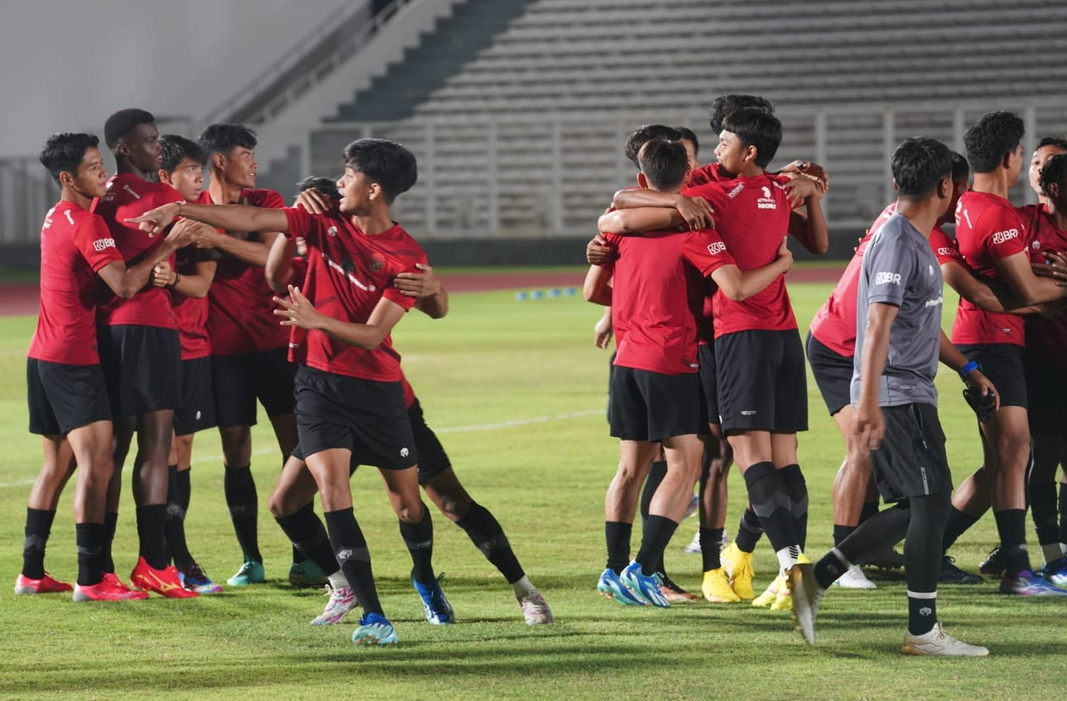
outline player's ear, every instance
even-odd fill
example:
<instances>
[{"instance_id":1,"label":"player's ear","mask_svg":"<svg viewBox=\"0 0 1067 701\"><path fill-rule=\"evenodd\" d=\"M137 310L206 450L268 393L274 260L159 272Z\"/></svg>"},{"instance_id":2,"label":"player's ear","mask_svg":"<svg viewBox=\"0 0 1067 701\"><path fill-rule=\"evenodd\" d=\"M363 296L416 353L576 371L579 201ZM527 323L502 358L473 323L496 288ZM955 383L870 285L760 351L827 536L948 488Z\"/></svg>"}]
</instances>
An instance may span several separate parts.
<instances>
[{"instance_id":1,"label":"player's ear","mask_svg":"<svg viewBox=\"0 0 1067 701\"><path fill-rule=\"evenodd\" d=\"M170 173L164 169L160 169L156 172L160 182L169 185L173 185L170 177Z\"/></svg>"},{"instance_id":2,"label":"player's ear","mask_svg":"<svg viewBox=\"0 0 1067 701\"><path fill-rule=\"evenodd\" d=\"M380 184L376 182L371 182L368 187L368 198L372 200L378 199L382 197L383 193L382 188Z\"/></svg>"},{"instance_id":3,"label":"player's ear","mask_svg":"<svg viewBox=\"0 0 1067 701\"><path fill-rule=\"evenodd\" d=\"M1047 187L1047 194L1050 198L1054 199L1058 199L1061 189L1060 183L1049 183Z\"/></svg>"},{"instance_id":4,"label":"player's ear","mask_svg":"<svg viewBox=\"0 0 1067 701\"><path fill-rule=\"evenodd\" d=\"M226 156L220 153L216 153L212 155L211 160L212 170L218 170L223 169L226 160Z\"/></svg>"},{"instance_id":5,"label":"player's ear","mask_svg":"<svg viewBox=\"0 0 1067 701\"><path fill-rule=\"evenodd\" d=\"M1014 155L1014 151L1007 151L1003 156L1001 165L1005 170L1009 170L1011 167L1011 162Z\"/></svg>"},{"instance_id":6,"label":"player's ear","mask_svg":"<svg viewBox=\"0 0 1067 701\"><path fill-rule=\"evenodd\" d=\"M744 153L744 161L747 162L754 161L758 154L758 149L755 145L750 145L745 148Z\"/></svg>"},{"instance_id":7,"label":"player's ear","mask_svg":"<svg viewBox=\"0 0 1067 701\"><path fill-rule=\"evenodd\" d=\"M75 177L74 174L67 171L61 171L59 175L59 183L61 187L67 187L72 185Z\"/></svg>"},{"instance_id":8,"label":"player's ear","mask_svg":"<svg viewBox=\"0 0 1067 701\"><path fill-rule=\"evenodd\" d=\"M944 199L951 200L954 190L954 185L950 174L940 180L938 184L938 194L939 198Z\"/></svg>"},{"instance_id":9,"label":"player's ear","mask_svg":"<svg viewBox=\"0 0 1067 701\"><path fill-rule=\"evenodd\" d=\"M648 181L644 173L640 172L637 175L637 181L640 187L645 189L649 189Z\"/></svg>"},{"instance_id":10,"label":"player's ear","mask_svg":"<svg viewBox=\"0 0 1067 701\"><path fill-rule=\"evenodd\" d=\"M692 167L687 167L682 183L684 187L688 186L691 179L692 173Z\"/></svg>"}]
</instances>

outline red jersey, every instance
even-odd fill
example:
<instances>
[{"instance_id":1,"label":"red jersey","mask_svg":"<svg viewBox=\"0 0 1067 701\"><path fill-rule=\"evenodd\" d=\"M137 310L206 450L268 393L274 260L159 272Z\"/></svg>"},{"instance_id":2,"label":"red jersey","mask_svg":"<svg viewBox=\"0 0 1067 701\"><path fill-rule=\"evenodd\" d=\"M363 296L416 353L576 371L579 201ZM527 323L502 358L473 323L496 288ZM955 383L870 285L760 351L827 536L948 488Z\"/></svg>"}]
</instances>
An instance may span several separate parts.
<instances>
[{"instance_id":1,"label":"red jersey","mask_svg":"<svg viewBox=\"0 0 1067 701\"><path fill-rule=\"evenodd\" d=\"M615 365L670 375L697 373L697 319L701 316L706 290L705 278L721 266L735 263L721 238L712 230L692 232L672 230L645 233L639 236L604 235L610 244L618 248L619 258L603 267L613 273L612 314L617 344Z\"/></svg>"},{"instance_id":2,"label":"red jersey","mask_svg":"<svg viewBox=\"0 0 1067 701\"><path fill-rule=\"evenodd\" d=\"M1030 315L1024 318L1027 361L1035 365L1063 367L1067 366L1067 356L1064 351L1067 347L1067 316L1062 315L1054 319L1048 319L1038 315ZM1067 252L1067 232L1059 228L1049 215L1044 205L1028 205L1017 209L1028 235L1033 262L1045 262L1042 252Z\"/></svg>"},{"instance_id":3,"label":"red jersey","mask_svg":"<svg viewBox=\"0 0 1067 701\"><path fill-rule=\"evenodd\" d=\"M765 173L752 177L742 177L687 189L683 195L704 197L715 211L716 230L742 271L750 271L770 264L775 260L783 237L787 235L791 209L784 185L786 178ZM747 330L791 330L797 327L782 275L764 290L741 302L732 301L720 292L713 297L713 310L715 321L715 337Z\"/></svg>"},{"instance_id":4,"label":"red jersey","mask_svg":"<svg viewBox=\"0 0 1067 701\"><path fill-rule=\"evenodd\" d=\"M352 323L365 324L379 300L384 298L399 305L406 311L414 305L415 298L403 295L392 285L396 276L403 272L419 273L416 263L427 264L426 254L412 237L398 224L378 235L368 236L355 226L349 218L330 214L314 215L299 207L284 209L289 225L289 237L305 237L308 248L308 268L302 291L321 314ZM389 335L375 350L366 350L334 339L319 330L306 331L293 326L289 344L289 360L340 375L385 382L401 381L400 356L394 349Z\"/></svg>"},{"instance_id":5,"label":"red jersey","mask_svg":"<svg viewBox=\"0 0 1067 701\"><path fill-rule=\"evenodd\" d=\"M687 187L695 187L711 183L718 182L723 179L720 170L720 166L717 161L703 166L691 173L690 180Z\"/></svg>"},{"instance_id":6,"label":"red jersey","mask_svg":"<svg viewBox=\"0 0 1067 701\"><path fill-rule=\"evenodd\" d=\"M170 298L172 309L178 324L182 360L191 360L211 356L211 345L206 326L208 317L209 302L207 297L193 298L171 289ZM176 252L174 269L180 276L195 275L197 265L200 259L196 247L187 247Z\"/></svg>"},{"instance_id":7,"label":"red jersey","mask_svg":"<svg viewBox=\"0 0 1067 701\"><path fill-rule=\"evenodd\" d=\"M278 349L286 346L289 338L288 329L280 326L274 313L273 293L266 280L264 268L250 264L230 255L223 255L219 260L214 280L208 294L209 310L207 322L207 333L211 340L212 355L231 355ZM267 208L284 208L285 202L276 191L265 189L243 189L241 199L242 204ZM205 190L198 201L202 204L213 204L209 192Z\"/></svg>"},{"instance_id":8,"label":"red jersey","mask_svg":"<svg viewBox=\"0 0 1067 701\"><path fill-rule=\"evenodd\" d=\"M71 202L61 201L47 213L42 227L41 238L40 311L36 329L27 356L43 361L83 366L99 364L94 310L98 288L97 271L114 261L124 261L110 232L101 218Z\"/></svg>"},{"instance_id":9,"label":"red jersey","mask_svg":"<svg viewBox=\"0 0 1067 701\"><path fill-rule=\"evenodd\" d=\"M93 211L104 219L127 265L163 244L163 235L151 237L125 220L142 215L152 209L169 203L185 201L182 195L169 185L147 181L131 174L119 174L109 179L105 196L94 202ZM97 309L97 324L110 326L121 325L138 325L177 329L177 323L171 308L168 290L149 284L129 299L123 299L112 294L109 289L104 291L104 300Z\"/></svg>"},{"instance_id":10,"label":"red jersey","mask_svg":"<svg viewBox=\"0 0 1067 701\"><path fill-rule=\"evenodd\" d=\"M956 237L959 250L966 264L982 278L1005 282L995 265L996 261L1020 253L1028 253L1027 234L1015 208L1007 199L991 194L971 191L963 194L956 209ZM954 344L1000 344L1025 345L1023 317L1010 314L987 312L961 298L953 326L951 339Z\"/></svg>"}]
</instances>

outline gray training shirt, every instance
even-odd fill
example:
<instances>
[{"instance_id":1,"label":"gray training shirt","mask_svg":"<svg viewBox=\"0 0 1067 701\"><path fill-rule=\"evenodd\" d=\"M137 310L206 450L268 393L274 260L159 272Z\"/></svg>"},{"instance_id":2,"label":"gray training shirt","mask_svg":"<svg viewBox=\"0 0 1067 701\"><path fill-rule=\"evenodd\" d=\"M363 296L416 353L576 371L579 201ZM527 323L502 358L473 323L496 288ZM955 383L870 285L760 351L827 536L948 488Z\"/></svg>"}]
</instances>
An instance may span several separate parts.
<instances>
[{"instance_id":1,"label":"gray training shirt","mask_svg":"<svg viewBox=\"0 0 1067 701\"><path fill-rule=\"evenodd\" d=\"M887 361L879 386L879 405L883 407L922 403L937 405L937 393L934 382L939 359L943 280L938 262L931 250L929 240L917 231L906 217L896 212L873 236L864 255L857 296L857 330L853 377L851 384L851 401L854 406L859 402L861 363L869 306L876 303L887 303L900 308L891 328Z\"/></svg>"}]
</instances>

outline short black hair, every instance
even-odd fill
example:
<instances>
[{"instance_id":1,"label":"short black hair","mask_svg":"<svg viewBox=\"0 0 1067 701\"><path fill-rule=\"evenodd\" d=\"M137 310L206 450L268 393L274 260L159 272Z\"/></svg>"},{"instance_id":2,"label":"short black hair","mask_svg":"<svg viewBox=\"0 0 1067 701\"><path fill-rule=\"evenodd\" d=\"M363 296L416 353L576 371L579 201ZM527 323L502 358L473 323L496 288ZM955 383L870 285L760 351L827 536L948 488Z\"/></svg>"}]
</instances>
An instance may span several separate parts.
<instances>
[{"instance_id":1,"label":"short black hair","mask_svg":"<svg viewBox=\"0 0 1067 701\"><path fill-rule=\"evenodd\" d=\"M308 176L297 183L298 191L301 192L311 189L317 190L326 195L331 199L337 200L341 199L339 191L335 180L329 178L317 176Z\"/></svg>"},{"instance_id":2,"label":"short black hair","mask_svg":"<svg viewBox=\"0 0 1067 701\"><path fill-rule=\"evenodd\" d=\"M758 151L754 162L761 168L766 168L774 157L781 142L782 134L781 122L771 114L758 108L743 108L730 113L723 119L722 130L734 133L739 139L743 147L754 146Z\"/></svg>"},{"instance_id":3,"label":"short black hair","mask_svg":"<svg viewBox=\"0 0 1067 701\"><path fill-rule=\"evenodd\" d=\"M683 126L678 126L674 128L678 134L678 140L687 140L693 143L695 153L699 154L699 142L695 133L687 127Z\"/></svg>"},{"instance_id":4,"label":"short black hair","mask_svg":"<svg viewBox=\"0 0 1067 701\"><path fill-rule=\"evenodd\" d=\"M188 159L198 162L201 166L206 165L207 158L205 152L198 143L188 138L174 134L161 135L159 141L161 148L162 163L161 168L169 173L173 173L177 168L183 159Z\"/></svg>"},{"instance_id":5,"label":"short black hair","mask_svg":"<svg viewBox=\"0 0 1067 701\"><path fill-rule=\"evenodd\" d=\"M106 120L104 127L104 139L109 149L114 150L121 139L133 132L140 124L156 122L154 116L150 113L144 110L136 108L130 108L117 111Z\"/></svg>"},{"instance_id":6,"label":"short black hair","mask_svg":"<svg viewBox=\"0 0 1067 701\"><path fill-rule=\"evenodd\" d=\"M941 179L952 176L952 152L944 143L931 138L918 136L907 139L897 146L891 157L891 166L893 178L899 195L912 200L923 199L929 195Z\"/></svg>"},{"instance_id":7,"label":"short black hair","mask_svg":"<svg viewBox=\"0 0 1067 701\"><path fill-rule=\"evenodd\" d=\"M1049 190L1049 186L1054 184L1062 187L1067 176L1067 153L1052 156L1048 160L1040 172L1039 179L1039 184L1042 191L1046 196L1050 196Z\"/></svg>"},{"instance_id":8,"label":"short black hair","mask_svg":"<svg viewBox=\"0 0 1067 701\"><path fill-rule=\"evenodd\" d=\"M770 101L760 96L743 94L725 94L717 97L713 102L709 115L709 123L716 137L722 131L724 118L732 112L742 109L756 109L768 114L773 114L775 109L774 104Z\"/></svg>"},{"instance_id":9,"label":"short black hair","mask_svg":"<svg viewBox=\"0 0 1067 701\"><path fill-rule=\"evenodd\" d=\"M1020 143L1025 132L1024 121L1015 113L999 111L985 114L972 126L966 131L964 137L967 159L973 171L977 173L986 173L994 171L1000 164L1005 154L1014 152Z\"/></svg>"},{"instance_id":10,"label":"short black hair","mask_svg":"<svg viewBox=\"0 0 1067 701\"><path fill-rule=\"evenodd\" d=\"M409 190L417 182L417 163L414 155L399 143L379 138L363 138L350 143L345 147L343 155L345 166L362 173L381 186L386 202L390 204L401 194Z\"/></svg>"},{"instance_id":11,"label":"short black hair","mask_svg":"<svg viewBox=\"0 0 1067 701\"><path fill-rule=\"evenodd\" d=\"M680 142L657 138L648 141L641 149L638 155L641 171L645 176L649 184L653 189L664 190L679 186L683 182L688 166L688 156L684 147Z\"/></svg>"},{"instance_id":12,"label":"short black hair","mask_svg":"<svg viewBox=\"0 0 1067 701\"><path fill-rule=\"evenodd\" d=\"M955 183L969 178L970 170L969 164L964 156L954 151L951 153L952 169L952 181Z\"/></svg>"},{"instance_id":13,"label":"short black hair","mask_svg":"<svg viewBox=\"0 0 1067 701\"><path fill-rule=\"evenodd\" d=\"M678 130L672 127L660 124L651 124L642 126L629 135L624 146L624 154L639 170L638 152L650 139L657 138L674 141L681 138Z\"/></svg>"},{"instance_id":14,"label":"short black hair","mask_svg":"<svg viewBox=\"0 0 1067 701\"><path fill-rule=\"evenodd\" d=\"M244 148L254 150L258 142L255 132L244 125L220 123L211 125L204 129L199 138L199 143L205 154L209 167L212 156L217 153L228 155L236 148Z\"/></svg>"},{"instance_id":15,"label":"short black hair","mask_svg":"<svg viewBox=\"0 0 1067 701\"><path fill-rule=\"evenodd\" d=\"M49 138L39 154L40 161L58 184L60 173L65 172L75 175L88 149L98 147L99 140L96 135L85 133L57 133Z\"/></svg>"},{"instance_id":16,"label":"short black hair","mask_svg":"<svg viewBox=\"0 0 1067 701\"><path fill-rule=\"evenodd\" d=\"M1046 136L1039 141L1035 147L1035 151L1046 146L1053 146L1063 151L1067 152L1067 138L1055 136Z\"/></svg>"}]
</instances>

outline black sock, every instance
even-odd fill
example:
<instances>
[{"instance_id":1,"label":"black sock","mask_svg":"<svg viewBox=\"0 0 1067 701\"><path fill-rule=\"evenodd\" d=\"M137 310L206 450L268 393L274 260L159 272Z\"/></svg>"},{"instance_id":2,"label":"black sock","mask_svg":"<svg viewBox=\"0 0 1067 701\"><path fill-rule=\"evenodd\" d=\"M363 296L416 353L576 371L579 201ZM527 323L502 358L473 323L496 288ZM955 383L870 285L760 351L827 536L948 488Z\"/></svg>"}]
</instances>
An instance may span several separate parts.
<instances>
[{"instance_id":1,"label":"black sock","mask_svg":"<svg viewBox=\"0 0 1067 701\"><path fill-rule=\"evenodd\" d=\"M1055 482L1050 480L1046 482L1030 482L1027 486L1032 519L1034 523L1039 544L1043 545L1058 543L1059 533Z\"/></svg>"},{"instance_id":2,"label":"black sock","mask_svg":"<svg viewBox=\"0 0 1067 701\"><path fill-rule=\"evenodd\" d=\"M414 580L422 584L431 585L435 580L435 576L432 563L433 547L433 526L430 512L423 503L423 517L418 523L414 524L399 521L400 534L411 556L413 564L412 576Z\"/></svg>"},{"instance_id":3,"label":"black sock","mask_svg":"<svg viewBox=\"0 0 1067 701\"><path fill-rule=\"evenodd\" d=\"M632 533L632 523L610 522L605 522L605 532L607 547L607 560L606 567L618 574L629 564L630 552L630 544Z\"/></svg>"},{"instance_id":4,"label":"black sock","mask_svg":"<svg viewBox=\"0 0 1067 701\"><path fill-rule=\"evenodd\" d=\"M254 478L249 467L242 468L226 468L224 474L224 491L237 539L242 550L244 559L262 563L263 559L258 546L257 514L258 510L258 498Z\"/></svg>"},{"instance_id":5,"label":"black sock","mask_svg":"<svg viewBox=\"0 0 1067 701\"><path fill-rule=\"evenodd\" d=\"M752 553L755 547L763 533L763 529L758 517L749 505L744 512L738 528L735 543L742 552Z\"/></svg>"},{"instance_id":6,"label":"black sock","mask_svg":"<svg viewBox=\"0 0 1067 701\"><path fill-rule=\"evenodd\" d=\"M647 521L650 514L650 505L655 493L665 477L667 473L667 465L666 461L658 460L651 464L650 470L643 487L640 503L640 512L643 522Z\"/></svg>"},{"instance_id":7,"label":"black sock","mask_svg":"<svg viewBox=\"0 0 1067 701\"><path fill-rule=\"evenodd\" d=\"M836 547L856 530L856 526L848 526L837 524L833 524L833 536L834 546Z\"/></svg>"},{"instance_id":8,"label":"black sock","mask_svg":"<svg viewBox=\"0 0 1067 701\"><path fill-rule=\"evenodd\" d=\"M932 630L937 620L936 595L941 562L943 534L951 505L951 498L948 492L909 498L911 517L905 541L904 555L909 607L909 621L908 630L914 635L922 635Z\"/></svg>"},{"instance_id":9,"label":"black sock","mask_svg":"<svg viewBox=\"0 0 1067 701\"><path fill-rule=\"evenodd\" d=\"M879 500L873 500L875 501L864 502L860 516L859 523L862 523L879 513Z\"/></svg>"},{"instance_id":10,"label":"black sock","mask_svg":"<svg viewBox=\"0 0 1067 701\"><path fill-rule=\"evenodd\" d=\"M799 464L789 464L778 471L788 491L792 504L790 513L794 523L794 527L801 550L805 549L806 541L808 514L808 494L804 477Z\"/></svg>"},{"instance_id":11,"label":"black sock","mask_svg":"<svg viewBox=\"0 0 1067 701\"><path fill-rule=\"evenodd\" d=\"M908 502L901 502L895 507L881 511L875 516L860 525L836 547L845 560L855 565L862 565L870 554L891 547L905 537L908 531L911 515Z\"/></svg>"},{"instance_id":12,"label":"black sock","mask_svg":"<svg viewBox=\"0 0 1067 701\"><path fill-rule=\"evenodd\" d=\"M41 579L45 576L44 563L45 551L56 512L52 510L43 510L33 509L28 507L24 535L23 565L22 574L26 577L32 579Z\"/></svg>"},{"instance_id":13,"label":"black sock","mask_svg":"<svg viewBox=\"0 0 1067 701\"><path fill-rule=\"evenodd\" d=\"M80 523L75 525L78 566L78 573L77 584L84 586L91 586L101 583L103 576L103 552L104 530L103 524L87 523Z\"/></svg>"},{"instance_id":14,"label":"black sock","mask_svg":"<svg viewBox=\"0 0 1067 701\"><path fill-rule=\"evenodd\" d=\"M944 534L942 546L943 552L947 552L961 535L977 522L979 519L959 510L953 506L950 510Z\"/></svg>"},{"instance_id":15,"label":"black sock","mask_svg":"<svg viewBox=\"0 0 1067 701\"><path fill-rule=\"evenodd\" d=\"M648 519L640 548L634 560L641 565L643 573L649 575L662 569L663 553L678 526L677 522L662 516L650 515Z\"/></svg>"},{"instance_id":16,"label":"black sock","mask_svg":"<svg viewBox=\"0 0 1067 701\"><path fill-rule=\"evenodd\" d=\"M994 513L1002 549L1006 556L1005 576L1015 576L1024 571L1031 571L1025 536L1025 509L1008 509L1000 511Z\"/></svg>"},{"instance_id":17,"label":"black sock","mask_svg":"<svg viewBox=\"0 0 1067 701\"><path fill-rule=\"evenodd\" d=\"M168 501L166 507L165 534L170 556L178 570L183 571L194 562L188 549L184 525L185 517L185 511L181 504L181 492L177 477L178 473L176 465L170 465L169 470Z\"/></svg>"},{"instance_id":18,"label":"black sock","mask_svg":"<svg viewBox=\"0 0 1067 701\"><path fill-rule=\"evenodd\" d=\"M1059 491L1059 513L1060 517L1059 530L1059 543L1067 543L1067 483L1060 482Z\"/></svg>"},{"instance_id":19,"label":"black sock","mask_svg":"<svg viewBox=\"0 0 1067 701\"><path fill-rule=\"evenodd\" d=\"M487 560L497 568L510 585L523 578L525 574L502 528L490 511L472 500L467 512L455 523L465 531L470 539Z\"/></svg>"},{"instance_id":20,"label":"black sock","mask_svg":"<svg viewBox=\"0 0 1067 701\"><path fill-rule=\"evenodd\" d=\"M299 552L303 559L310 559L328 576L337 572L339 568L326 529L314 510L313 500L289 516L276 518L276 521L292 543L295 550Z\"/></svg>"},{"instance_id":21,"label":"black sock","mask_svg":"<svg viewBox=\"0 0 1067 701\"><path fill-rule=\"evenodd\" d=\"M814 564L813 570L816 581L823 589L828 588L840 577L847 571L850 563L845 561L839 554L839 551L836 547Z\"/></svg>"},{"instance_id":22,"label":"black sock","mask_svg":"<svg viewBox=\"0 0 1067 701\"><path fill-rule=\"evenodd\" d=\"M183 510L187 515L189 508L191 496L190 469L185 470L180 470L176 472L176 481L179 497L179 502Z\"/></svg>"},{"instance_id":23,"label":"black sock","mask_svg":"<svg viewBox=\"0 0 1067 701\"><path fill-rule=\"evenodd\" d=\"M753 464L744 474L750 502L775 552L790 546L798 546L799 542L791 515L792 503L784 482L772 463L767 462Z\"/></svg>"},{"instance_id":24,"label":"black sock","mask_svg":"<svg viewBox=\"0 0 1067 701\"><path fill-rule=\"evenodd\" d=\"M105 512L104 531L104 541L103 564L105 573L115 573L116 569L113 559L112 552L113 541L117 530L118 516L118 512Z\"/></svg>"},{"instance_id":25,"label":"black sock","mask_svg":"<svg viewBox=\"0 0 1067 701\"><path fill-rule=\"evenodd\" d=\"M365 613L383 613L374 582L369 551L365 540L351 507L343 510L328 512L324 514L335 557Z\"/></svg>"},{"instance_id":26,"label":"black sock","mask_svg":"<svg viewBox=\"0 0 1067 701\"><path fill-rule=\"evenodd\" d=\"M167 506L163 504L136 507L136 517L139 541L139 555L144 558L147 564L154 569L160 570L166 568L170 562L167 556L167 543L165 533L165 523L167 512Z\"/></svg>"},{"instance_id":27,"label":"black sock","mask_svg":"<svg viewBox=\"0 0 1067 701\"><path fill-rule=\"evenodd\" d=\"M716 528L710 529L700 528L699 533L699 538L701 547L702 563L702 571L707 572L721 567L720 553L720 549L722 538L724 532L724 528Z\"/></svg>"}]
</instances>

